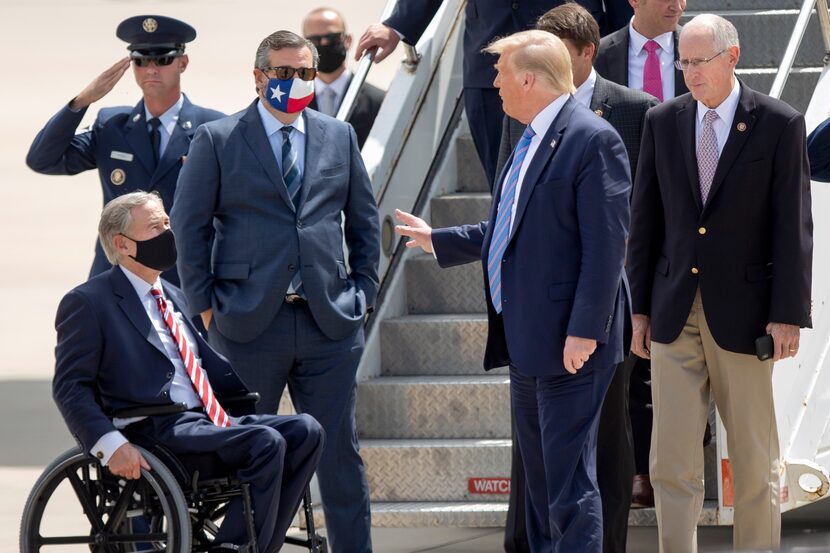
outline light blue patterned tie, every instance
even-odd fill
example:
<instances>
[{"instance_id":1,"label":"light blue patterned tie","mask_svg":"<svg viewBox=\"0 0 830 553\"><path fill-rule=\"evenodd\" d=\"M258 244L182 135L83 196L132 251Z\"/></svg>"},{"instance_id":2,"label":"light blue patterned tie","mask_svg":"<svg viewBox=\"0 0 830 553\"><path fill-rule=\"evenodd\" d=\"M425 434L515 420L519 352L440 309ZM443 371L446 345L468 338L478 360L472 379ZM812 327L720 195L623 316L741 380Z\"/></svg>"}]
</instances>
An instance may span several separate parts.
<instances>
[{"instance_id":1,"label":"light blue patterned tie","mask_svg":"<svg viewBox=\"0 0 830 553\"><path fill-rule=\"evenodd\" d=\"M282 153L282 171L285 184L290 198L295 208L298 207L299 193L301 182L301 176L298 165L298 156L290 140L290 136L293 126L283 126L281 130L283 134Z\"/></svg>"},{"instance_id":2,"label":"light blue patterned tie","mask_svg":"<svg viewBox=\"0 0 830 553\"><path fill-rule=\"evenodd\" d=\"M282 169L283 177L288 193L293 205L298 209L299 205L299 194L302 177L299 170L297 153L291 142L290 137L293 127L285 125L281 129L283 134L282 155ZM305 297L302 288L302 280L300 270L300 264L298 259L297 270L292 279L291 283L291 287L295 293Z\"/></svg>"},{"instance_id":3,"label":"light blue patterned tie","mask_svg":"<svg viewBox=\"0 0 830 553\"><path fill-rule=\"evenodd\" d=\"M501 284L501 266L503 255L509 239L513 207L521 167L532 139L535 135L533 129L528 125L516 147L512 163L505 179L489 250L487 272L492 303L497 313L502 313Z\"/></svg>"}]
</instances>

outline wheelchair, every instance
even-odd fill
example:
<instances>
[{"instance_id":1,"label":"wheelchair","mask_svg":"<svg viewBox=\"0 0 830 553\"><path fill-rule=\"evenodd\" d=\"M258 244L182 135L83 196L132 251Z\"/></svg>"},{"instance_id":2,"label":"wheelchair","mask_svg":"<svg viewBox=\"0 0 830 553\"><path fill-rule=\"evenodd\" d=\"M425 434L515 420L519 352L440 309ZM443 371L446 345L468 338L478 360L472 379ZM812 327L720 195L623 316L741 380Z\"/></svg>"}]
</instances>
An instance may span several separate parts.
<instances>
[{"instance_id":1,"label":"wheelchair","mask_svg":"<svg viewBox=\"0 0 830 553\"><path fill-rule=\"evenodd\" d=\"M245 521L246 543L238 548L241 553L258 553L249 484L239 482L231 468L223 464L218 455L175 455L162 445L142 442L131 437L131 443L137 447L150 466L150 470L141 469L141 479L127 480L114 475L79 446L63 453L44 470L31 491L24 509L20 529L20 553L40 552L43 547L48 551L91 551L95 553L118 553L148 551L172 553L208 552L216 545L214 541L230 501L241 500ZM305 537L286 536L285 544L307 548L310 553L327 553L327 542L315 529L310 491L307 487L301 505L306 527ZM114 415L122 418L168 414L186 411L188 406L181 404L142 407L120 411ZM260 394L250 393L237 398L223 398L223 406L234 415L250 413Z\"/></svg>"}]
</instances>

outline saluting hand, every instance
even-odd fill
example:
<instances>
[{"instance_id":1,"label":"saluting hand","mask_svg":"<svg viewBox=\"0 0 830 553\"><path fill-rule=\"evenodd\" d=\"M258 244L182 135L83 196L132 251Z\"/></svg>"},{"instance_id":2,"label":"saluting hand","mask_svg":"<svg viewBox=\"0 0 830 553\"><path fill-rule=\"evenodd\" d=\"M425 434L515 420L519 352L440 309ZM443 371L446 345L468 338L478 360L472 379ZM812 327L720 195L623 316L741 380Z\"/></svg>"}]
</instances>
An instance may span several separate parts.
<instances>
[{"instance_id":1,"label":"saluting hand","mask_svg":"<svg viewBox=\"0 0 830 553\"><path fill-rule=\"evenodd\" d=\"M137 449L129 443L125 443L118 448L113 454L110 459L108 465L109 470L115 475L128 479L139 479L141 469L150 470L150 466Z\"/></svg>"},{"instance_id":2,"label":"saluting hand","mask_svg":"<svg viewBox=\"0 0 830 553\"><path fill-rule=\"evenodd\" d=\"M431 236L432 228L423 220L409 213L396 209L396 218L404 224L395 226L395 232L411 239L405 244L407 248L420 247L427 253L432 253L433 249Z\"/></svg>"},{"instance_id":3,"label":"saluting hand","mask_svg":"<svg viewBox=\"0 0 830 553\"><path fill-rule=\"evenodd\" d=\"M71 109L82 109L103 97L111 91L124 74L130 65L130 58L126 57L121 59L97 77L84 89L74 98L71 104Z\"/></svg>"},{"instance_id":4,"label":"saluting hand","mask_svg":"<svg viewBox=\"0 0 830 553\"><path fill-rule=\"evenodd\" d=\"M401 39L396 32L391 28L382 24L372 24L366 30L359 40L355 54L355 60L359 60L367 50L376 49L374 60L375 64L381 62L393 52Z\"/></svg>"},{"instance_id":5,"label":"saluting hand","mask_svg":"<svg viewBox=\"0 0 830 553\"><path fill-rule=\"evenodd\" d=\"M585 365L590 357L594 352L597 346L596 340L571 336L567 336L565 343L563 354L563 362L566 370L571 373L574 374Z\"/></svg>"}]
</instances>

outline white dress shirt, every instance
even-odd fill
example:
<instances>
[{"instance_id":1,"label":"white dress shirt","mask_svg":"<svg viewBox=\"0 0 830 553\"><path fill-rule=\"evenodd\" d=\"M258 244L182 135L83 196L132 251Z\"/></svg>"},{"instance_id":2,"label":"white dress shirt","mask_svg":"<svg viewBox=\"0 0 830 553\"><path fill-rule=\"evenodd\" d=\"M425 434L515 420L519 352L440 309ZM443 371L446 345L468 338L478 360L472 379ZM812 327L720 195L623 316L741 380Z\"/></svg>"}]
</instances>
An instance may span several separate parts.
<instances>
[{"instance_id":1,"label":"white dress shirt","mask_svg":"<svg viewBox=\"0 0 830 553\"><path fill-rule=\"evenodd\" d=\"M285 125L281 122L265 108L261 100L257 102L257 108L268 140L275 157L281 174L282 172L282 153L283 135L281 129ZM294 129L290 135L291 143L297 154L297 167L302 177L304 173L305 143L306 144L304 115L300 114L291 125Z\"/></svg>"},{"instance_id":2,"label":"white dress shirt","mask_svg":"<svg viewBox=\"0 0 830 553\"><path fill-rule=\"evenodd\" d=\"M712 123L713 129L716 136L719 156L721 155L729 134L740 98L740 83L735 77L733 87L730 93L722 103L715 109L719 118ZM695 137L695 141L696 149L699 142L704 116L711 109L701 102L697 101L697 107Z\"/></svg>"},{"instance_id":3,"label":"white dress shirt","mask_svg":"<svg viewBox=\"0 0 830 553\"><path fill-rule=\"evenodd\" d=\"M133 286L143 307L160 339L174 370L170 391L170 398L173 403L185 402L190 409L203 406L193 386L179 355L178 346L162 317L155 299L150 292L151 288L156 287L164 293L160 280L151 285L122 266L120 268ZM120 431L116 430L104 434L92 448L90 453L96 457L101 454L100 460L103 465L107 465L112 454L122 445L128 441ZM190 346L196 360L200 363L198 344L180 314L174 310L172 303L167 302L168 309L173 310L173 314ZM117 429L121 429L134 422L141 420L146 417L136 417L125 419L114 418L113 423Z\"/></svg>"},{"instance_id":4,"label":"white dress shirt","mask_svg":"<svg viewBox=\"0 0 830 553\"><path fill-rule=\"evenodd\" d=\"M577 89L574 95L575 100L584 106L590 109L591 102L596 82L597 76L596 70L592 69L588 77Z\"/></svg>"},{"instance_id":5,"label":"white dress shirt","mask_svg":"<svg viewBox=\"0 0 830 553\"><path fill-rule=\"evenodd\" d=\"M643 90L644 68L648 54L644 47L648 39L633 28L633 19L629 26L629 37L630 35L628 58L628 88ZM653 39L660 47L657 51L660 64L663 89L663 101L675 98L675 72L674 63L675 57L673 32L668 32L658 36Z\"/></svg>"},{"instance_id":6,"label":"white dress shirt","mask_svg":"<svg viewBox=\"0 0 830 553\"><path fill-rule=\"evenodd\" d=\"M529 166L535 154L540 147L543 139L549 128L564 105L571 96L570 94L563 94L553 101L534 117L530 124L535 134L531 141L526 154L522 162L514 195L514 199L511 212L510 233L512 236L517 206L519 202L523 181ZM504 186L502 186L502 196L504 192ZM551 147L547 144L542 147Z\"/></svg>"},{"instance_id":7,"label":"white dress shirt","mask_svg":"<svg viewBox=\"0 0 830 553\"><path fill-rule=\"evenodd\" d=\"M159 151L159 158L160 160L168 144L177 124L184 99L183 95L180 95L179 100L159 117L161 124L159 127L160 138ZM152 130L149 121L153 116L149 111L145 105L145 119L148 133Z\"/></svg>"},{"instance_id":8,"label":"white dress shirt","mask_svg":"<svg viewBox=\"0 0 830 553\"><path fill-rule=\"evenodd\" d=\"M336 114L342 102L352 75L351 71L346 69L335 80L330 83L326 83L316 76L314 87L317 98L317 106L321 112L334 117ZM333 102L330 109L322 109L328 106L323 106L320 100L330 94L333 94Z\"/></svg>"}]
</instances>

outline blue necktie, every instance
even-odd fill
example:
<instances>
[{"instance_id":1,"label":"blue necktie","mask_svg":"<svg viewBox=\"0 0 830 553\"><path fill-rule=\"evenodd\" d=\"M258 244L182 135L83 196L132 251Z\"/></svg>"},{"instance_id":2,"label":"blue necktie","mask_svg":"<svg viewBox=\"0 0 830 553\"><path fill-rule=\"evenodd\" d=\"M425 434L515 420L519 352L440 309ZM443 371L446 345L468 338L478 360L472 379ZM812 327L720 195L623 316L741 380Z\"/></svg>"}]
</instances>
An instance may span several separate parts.
<instances>
[{"instance_id":1,"label":"blue necktie","mask_svg":"<svg viewBox=\"0 0 830 553\"><path fill-rule=\"evenodd\" d=\"M282 169L283 177L288 193L293 205L298 209L299 199L299 194L302 177L299 170L297 154L290 140L290 136L293 126L283 126L281 130L283 134L282 155ZM297 270L292 279L291 283L291 287L295 293L305 297L302 288L302 282L300 270L300 264L298 259Z\"/></svg>"},{"instance_id":2,"label":"blue necktie","mask_svg":"<svg viewBox=\"0 0 830 553\"><path fill-rule=\"evenodd\" d=\"M489 285L492 303L497 313L502 313L501 286L501 266L503 255L507 245L510 234L510 229L515 193L519 178L519 173L531 141L536 132L528 125L516 147L512 162L504 182L502 195L499 202L496 220L488 254L488 266L487 271L489 279Z\"/></svg>"},{"instance_id":3,"label":"blue necktie","mask_svg":"<svg viewBox=\"0 0 830 553\"><path fill-rule=\"evenodd\" d=\"M281 130L283 134L282 153L282 172L284 181L290 198L295 208L298 207L299 193L301 182L301 176L297 162L298 158L296 151L293 147L290 137L293 126L283 126Z\"/></svg>"}]
</instances>

